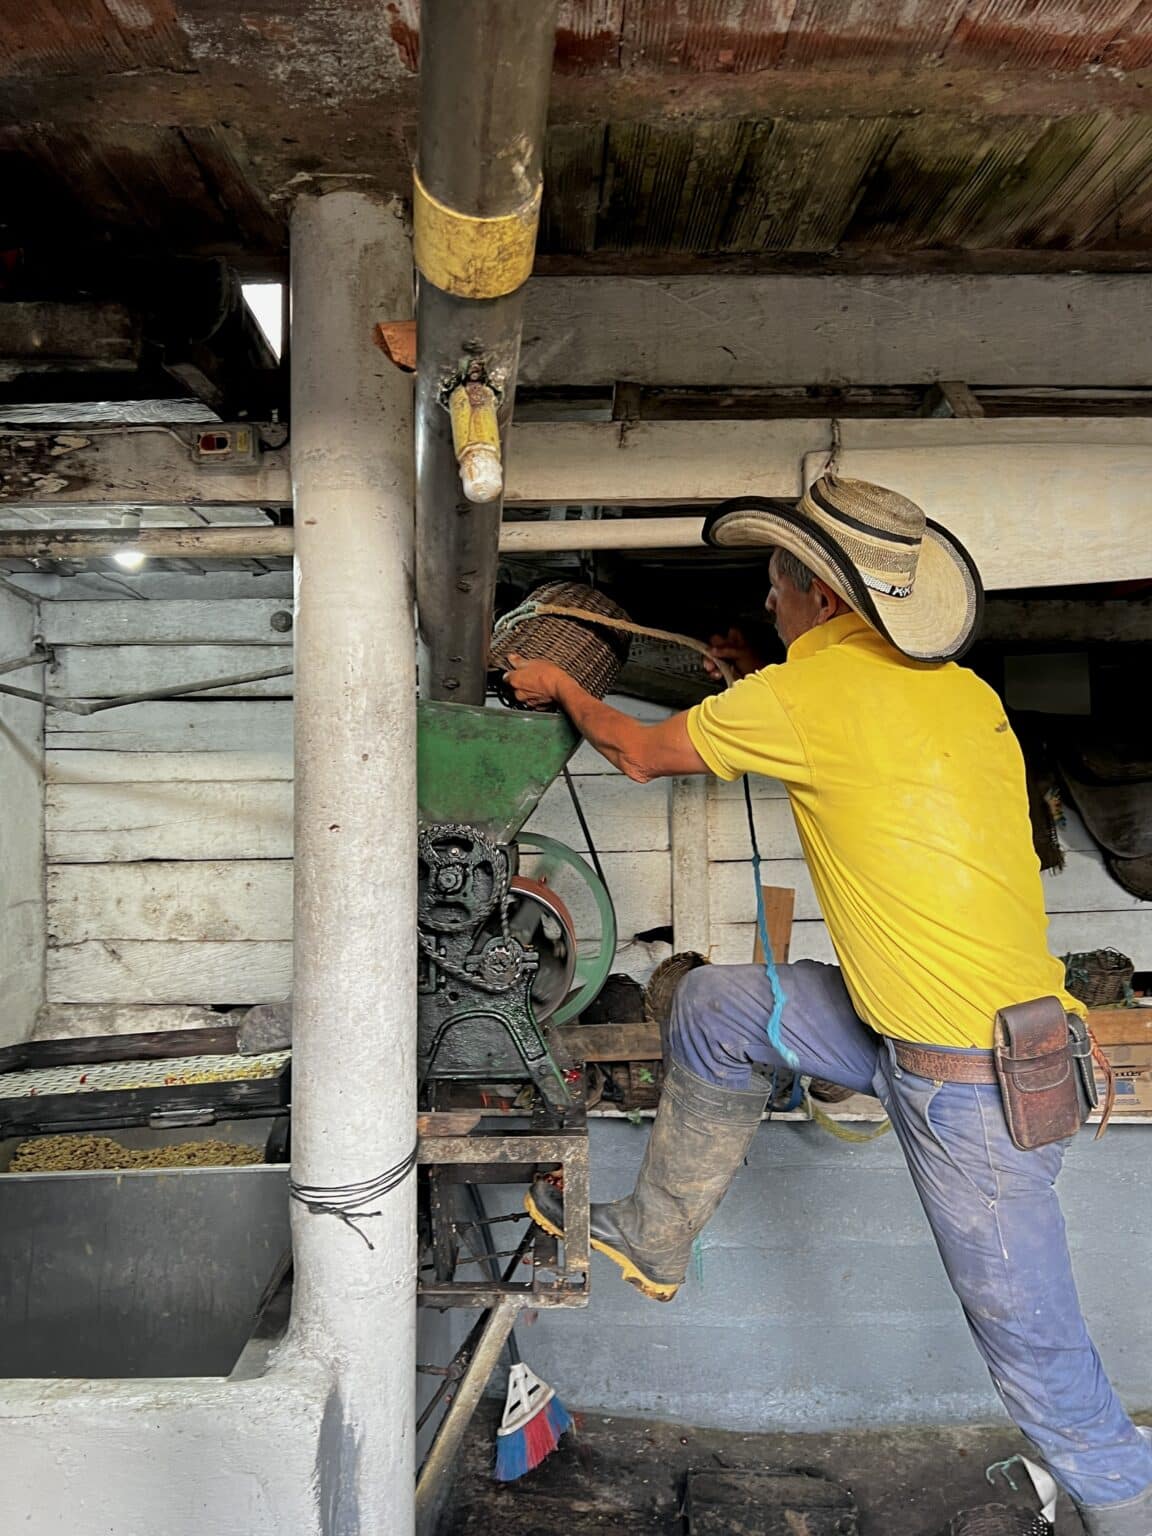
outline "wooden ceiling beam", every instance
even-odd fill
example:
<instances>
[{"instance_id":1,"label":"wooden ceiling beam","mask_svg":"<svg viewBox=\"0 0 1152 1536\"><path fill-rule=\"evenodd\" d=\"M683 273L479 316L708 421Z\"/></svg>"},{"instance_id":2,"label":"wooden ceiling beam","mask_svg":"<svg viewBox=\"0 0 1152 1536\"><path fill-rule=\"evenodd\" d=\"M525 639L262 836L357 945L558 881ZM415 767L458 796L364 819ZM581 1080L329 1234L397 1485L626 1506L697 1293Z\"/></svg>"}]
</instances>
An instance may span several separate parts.
<instances>
[{"instance_id":1,"label":"wooden ceiling beam","mask_svg":"<svg viewBox=\"0 0 1152 1536\"><path fill-rule=\"evenodd\" d=\"M763 119L768 101L773 116L854 118L885 115L923 116L1060 117L1102 112L1147 113L1152 70L1051 72L1019 69L921 67L877 68L860 59L849 65L773 69L767 97L764 72L614 71L554 76L550 112L552 124L743 119ZM147 125L209 128L225 121L252 142L299 149L297 170L306 170L317 141L328 139L364 152L363 170L370 168L369 149L387 163L410 158L408 143L416 120L416 77L402 74L383 84L357 69L332 80L328 89L286 94L275 50L259 49L242 72L229 62L204 58L192 72L153 71L84 77L81 89L75 77L0 79L0 108L8 120L100 127L110 120Z\"/></svg>"}]
</instances>

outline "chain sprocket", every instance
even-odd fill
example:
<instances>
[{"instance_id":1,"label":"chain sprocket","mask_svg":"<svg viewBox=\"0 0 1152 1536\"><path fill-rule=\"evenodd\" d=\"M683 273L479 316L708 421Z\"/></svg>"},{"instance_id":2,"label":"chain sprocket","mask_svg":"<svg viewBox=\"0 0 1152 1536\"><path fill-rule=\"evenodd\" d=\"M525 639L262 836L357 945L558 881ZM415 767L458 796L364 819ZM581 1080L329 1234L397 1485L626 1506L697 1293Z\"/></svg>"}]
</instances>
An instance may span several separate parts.
<instances>
[{"instance_id":1,"label":"chain sprocket","mask_svg":"<svg viewBox=\"0 0 1152 1536\"><path fill-rule=\"evenodd\" d=\"M506 900L511 874L507 850L467 825L439 824L421 829L418 840L419 874L418 920L421 929L442 934L461 934L477 929Z\"/></svg>"}]
</instances>

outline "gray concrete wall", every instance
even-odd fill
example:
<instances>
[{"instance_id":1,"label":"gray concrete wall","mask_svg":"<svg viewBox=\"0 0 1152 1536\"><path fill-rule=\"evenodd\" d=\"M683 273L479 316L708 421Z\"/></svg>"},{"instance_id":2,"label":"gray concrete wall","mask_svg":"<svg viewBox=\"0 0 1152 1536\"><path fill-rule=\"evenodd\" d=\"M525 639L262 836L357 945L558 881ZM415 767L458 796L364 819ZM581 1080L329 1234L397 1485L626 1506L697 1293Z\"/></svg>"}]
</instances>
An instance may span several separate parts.
<instances>
[{"instance_id":1,"label":"gray concrete wall","mask_svg":"<svg viewBox=\"0 0 1152 1536\"><path fill-rule=\"evenodd\" d=\"M43 795L43 704L0 695L0 978L0 1046L23 1040L30 1034L43 998L45 943ZM0 662L31 654L37 625L37 604L0 585ZM9 675L3 680L21 688L39 690L44 668L35 666Z\"/></svg>"},{"instance_id":2,"label":"gray concrete wall","mask_svg":"<svg viewBox=\"0 0 1152 1536\"><path fill-rule=\"evenodd\" d=\"M326 1430L336 1398L332 1374L311 1359L283 1358L262 1378L240 1383L216 1381L5 1381L0 1396L0 1498L4 1530L28 1536L339 1536L351 1527L337 1525L330 1516L338 1470Z\"/></svg>"},{"instance_id":3,"label":"gray concrete wall","mask_svg":"<svg viewBox=\"0 0 1152 1536\"><path fill-rule=\"evenodd\" d=\"M542 1312L519 1330L522 1354L570 1408L680 1420L698 1425L760 1431L903 1423L956 1423L994 1420L1003 1414L948 1284L894 1136L861 1146L840 1142L815 1126L778 1124L761 1128L748 1163L704 1238L700 1268L667 1307L646 1300L618 1280L615 1266L595 1255L591 1306L585 1311ZM1120 1126L1098 1143L1083 1134L1069 1156L1060 1185L1084 1307L1099 1349L1123 1399L1133 1408L1152 1407L1152 1311L1143 1281L1152 1271L1152 1186L1147 1177L1152 1128ZM610 1199L631 1189L648 1132L624 1122L598 1122L592 1128L593 1196ZM488 1191L493 1209L513 1209L516 1194Z\"/></svg>"}]
</instances>

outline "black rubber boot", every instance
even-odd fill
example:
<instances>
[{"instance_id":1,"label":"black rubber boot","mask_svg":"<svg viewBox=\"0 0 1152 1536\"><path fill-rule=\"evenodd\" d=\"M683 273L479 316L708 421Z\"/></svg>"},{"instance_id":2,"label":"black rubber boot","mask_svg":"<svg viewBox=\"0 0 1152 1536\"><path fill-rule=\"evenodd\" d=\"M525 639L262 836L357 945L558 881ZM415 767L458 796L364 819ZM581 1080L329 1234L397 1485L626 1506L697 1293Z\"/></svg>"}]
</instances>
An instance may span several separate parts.
<instances>
[{"instance_id":1,"label":"black rubber boot","mask_svg":"<svg viewBox=\"0 0 1152 1536\"><path fill-rule=\"evenodd\" d=\"M766 1088L736 1092L718 1088L701 1080L677 1062L668 1070L634 1194L615 1203L591 1205L591 1245L619 1265L626 1280L652 1299L670 1301L685 1278L693 1241L714 1214L751 1145L768 1097ZM553 1236L563 1238L563 1207L560 1192L546 1183L536 1183L525 1203L534 1220Z\"/></svg>"},{"instance_id":2,"label":"black rubber boot","mask_svg":"<svg viewBox=\"0 0 1152 1536\"><path fill-rule=\"evenodd\" d=\"M1121 1503L1101 1506L1078 1506L1087 1536L1152 1536L1152 1488L1135 1498Z\"/></svg>"}]
</instances>

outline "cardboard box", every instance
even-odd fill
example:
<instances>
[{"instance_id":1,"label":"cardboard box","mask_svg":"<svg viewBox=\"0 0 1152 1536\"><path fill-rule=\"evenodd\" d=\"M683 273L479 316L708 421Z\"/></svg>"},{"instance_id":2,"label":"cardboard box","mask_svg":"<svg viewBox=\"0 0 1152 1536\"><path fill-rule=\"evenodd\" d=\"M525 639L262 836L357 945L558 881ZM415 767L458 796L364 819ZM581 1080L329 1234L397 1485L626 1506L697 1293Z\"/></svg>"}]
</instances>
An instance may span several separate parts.
<instances>
[{"instance_id":1,"label":"cardboard box","mask_svg":"<svg viewBox=\"0 0 1152 1536\"><path fill-rule=\"evenodd\" d=\"M1104 1054L1112 1065L1116 1086L1115 1115L1134 1114L1152 1115L1152 1045L1116 1045L1103 1047ZM1097 1086L1103 1100L1103 1084L1098 1076Z\"/></svg>"}]
</instances>

